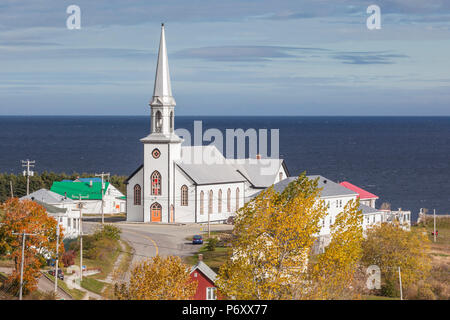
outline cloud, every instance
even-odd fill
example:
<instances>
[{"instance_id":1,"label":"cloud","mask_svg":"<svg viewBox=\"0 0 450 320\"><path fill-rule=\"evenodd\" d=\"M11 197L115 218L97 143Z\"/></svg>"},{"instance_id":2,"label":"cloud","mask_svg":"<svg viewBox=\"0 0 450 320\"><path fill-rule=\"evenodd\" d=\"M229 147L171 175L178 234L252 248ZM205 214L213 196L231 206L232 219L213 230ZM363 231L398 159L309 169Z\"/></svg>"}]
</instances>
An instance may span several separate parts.
<instances>
[{"instance_id":1,"label":"cloud","mask_svg":"<svg viewBox=\"0 0 450 320\"><path fill-rule=\"evenodd\" d=\"M344 52L338 53L331 57L340 61L345 64L367 65L376 64L392 64L396 63L395 59L402 58L408 58L409 56L401 54L397 54L377 52Z\"/></svg>"},{"instance_id":2,"label":"cloud","mask_svg":"<svg viewBox=\"0 0 450 320\"><path fill-rule=\"evenodd\" d=\"M262 61L280 58L293 58L298 57L298 52L307 52L311 53L316 52L324 52L328 49L316 48L286 47L282 46L215 46L213 47L206 47L185 49L177 52L172 56L175 58L187 58L202 59L212 61Z\"/></svg>"},{"instance_id":3,"label":"cloud","mask_svg":"<svg viewBox=\"0 0 450 320\"><path fill-rule=\"evenodd\" d=\"M0 47L38 47L57 46L61 46L61 44L59 43L54 42L38 41L18 40L12 40L10 41L0 41Z\"/></svg>"},{"instance_id":4,"label":"cloud","mask_svg":"<svg viewBox=\"0 0 450 320\"><path fill-rule=\"evenodd\" d=\"M9 59L13 60L22 59L35 59L39 60L58 59L115 59L120 59L124 58L131 59L156 59L156 55L152 52L145 50L132 49L114 48L65 48L45 49L39 48L41 49L25 50L13 50L5 51L7 50L0 51L0 58L4 60Z\"/></svg>"}]
</instances>

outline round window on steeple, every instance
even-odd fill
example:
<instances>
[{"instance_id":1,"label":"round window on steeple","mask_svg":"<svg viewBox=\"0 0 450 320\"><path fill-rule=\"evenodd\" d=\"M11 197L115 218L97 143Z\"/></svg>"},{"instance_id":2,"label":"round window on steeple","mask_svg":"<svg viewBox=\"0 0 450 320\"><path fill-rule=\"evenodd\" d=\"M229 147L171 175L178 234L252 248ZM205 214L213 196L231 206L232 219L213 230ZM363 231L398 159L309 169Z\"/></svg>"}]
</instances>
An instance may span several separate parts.
<instances>
[{"instance_id":1,"label":"round window on steeple","mask_svg":"<svg viewBox=\"0 0 450 320\"><path fill-rule=\"evenodd\" d=\"M152 153L153 158L157 159L159 158L161 153L160 154L159 148L158 150L157 148L153 150Z\"/></svg>"}]
</instances>

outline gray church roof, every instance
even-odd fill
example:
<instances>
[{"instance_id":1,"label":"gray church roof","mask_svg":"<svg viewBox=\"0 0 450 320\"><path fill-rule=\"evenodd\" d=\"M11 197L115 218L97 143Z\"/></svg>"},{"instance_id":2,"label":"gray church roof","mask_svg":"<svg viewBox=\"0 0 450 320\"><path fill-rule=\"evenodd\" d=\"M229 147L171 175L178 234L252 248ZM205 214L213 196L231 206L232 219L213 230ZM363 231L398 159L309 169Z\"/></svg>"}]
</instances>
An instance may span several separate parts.
<instances>
[{"instance_id":1,"label":"gray church roof","mask_svg":"<svg viewBox=\"0 0 450 320\"><path fill-rule=\"evenodd\" d=\"M319 188L323 188L321 192L321 197L347 196L357 195L358 194L342 186L341 185L330 180L329 179L319 175L311 175L306 177L311 180L319 178L318 185ZM287 186L291 182L297 179L299 177L289 177L275 184L274 185L274 189L278 192L282 192Z\"/></svg>"},{"instance_id":2,"label":"gray church roof","mask_svg":"<svg viewBox=\"0 0 450 320\"><path fill-rule=\"evenodd\" d=\"M228 183L239 182L244 182L245 178L237 172L233 166L226 164L195 164L177 163L178 167L187 175L197 184L201 185L210 184Z\"/></svg>"},{"instance_id":3,"label":"gray church roof","mask_svg":"<svg viewBox=\"0 0 450 320\"><path fill-rule=\"evenodd\" d=\"M283 160L279 159L264 159L255 163L250 163L247 158L245 160L246 162L242 164L239 163L233 164L239 171L254 187L259 188L265 188L273 184L276 179L277 174L279 169L283 163ZM263 170L266 169L267 173ZM271 168L277 168L274 170ZM267 163L270 162L270 164Z\"/></svg>"},{"instance_id":4,"label":"gray church roof","mask_svg":"<svg viewBox=\"0 0 450 320\"><path fill-rule=\"evenodd\" d=\"M21 197L20 200L28 199L31 200L37 200L41 202L53 204L66 203L71 203L75 202L72 199L68 198L65 199L65 197L49 190L43 188L36 191L26 196Z\"/></svg>"}]
</instances>

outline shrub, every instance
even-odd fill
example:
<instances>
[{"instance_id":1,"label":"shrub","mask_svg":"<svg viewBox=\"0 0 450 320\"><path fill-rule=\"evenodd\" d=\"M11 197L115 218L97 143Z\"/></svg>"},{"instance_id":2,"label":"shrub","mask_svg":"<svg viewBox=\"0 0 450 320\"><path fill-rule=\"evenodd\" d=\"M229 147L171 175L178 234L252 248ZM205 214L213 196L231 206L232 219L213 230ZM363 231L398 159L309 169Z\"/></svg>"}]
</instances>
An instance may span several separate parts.
<instances>
[{"instance_id":1,"label":"shrub","mask_svg":"<svg viewBox=\"0 0 450 320\"><path fill-rule=\"evenodd\" d=\"M436 297L429 285L423 285L418 288L417 297L418 299L423 300L435 300L436 298Z\"/></svg>"},{"instance_id":2,"label":"shrub","mask_svg":"<svg viewBox=\"0 0 450 320\"><path fill-rule=\"evenodd\" d=\"M64 253L61 260L62 260L64 267L68 267L74 265L75 261L76 255L74 250L69 250Z\"/></svg>"},{"instance_id":3,"label":"shrub","mask_svg":"<svg viewBox=\"0 0 450 320\"><path fill-rule=\"evenodd\" d=\"M105 224L101 229L97 230L94 234L94 238L97 240L104 239L102 238L107 238L113 240L120 240L120 236L121 232L120 228L110 224Z\"/></svg>"},{"instance_id":4,"label":"shrub","mask_svg":"<svg viewBox=\"0 0 450 320\"><path fill-rule=\"evenodd\" d=\"M215 251L216 245L217 247L218 239L213 237L208 239L206 247L208 251Z\"/></svg>"}]
</instances>

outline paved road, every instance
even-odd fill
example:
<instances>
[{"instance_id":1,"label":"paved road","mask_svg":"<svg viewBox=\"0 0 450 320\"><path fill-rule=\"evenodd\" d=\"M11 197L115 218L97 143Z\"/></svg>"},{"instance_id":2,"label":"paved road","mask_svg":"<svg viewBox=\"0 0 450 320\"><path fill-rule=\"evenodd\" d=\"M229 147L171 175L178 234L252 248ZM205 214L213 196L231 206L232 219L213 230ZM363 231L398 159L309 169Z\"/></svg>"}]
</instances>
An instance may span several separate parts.
<instances>
[{"instance_id":1,"label":"paved road","mask_svg":"<svg viewBox=\"0 0 450 320\"><path fill-rule=\"evenodd\" d=\"M42 275L39 280L38 285L39 290L45 292L54 291L54 282L50 280L43 275ZM66 293L58 287L58 291L57 292L59 297L64 299L67 300L72 300L72 297ZM58 280L58 282L60 281L62 280Z\"/></svg>"},{"instance_id":2,"label":"paved road","mask_svg":"<svg viewBox=\"0 0 450 320\"><path fill-rule=\"evenodd\" d=\"M199 224L176 225L160 224L139 224L119 222L113 223L122 229L122 238L130 243L135 250L135 254L133 258L133 263L141 261L145 259L150 258L158 254L163 256L172 255L176 255L182 257L193 255L198 251L199 247L193 244L185 238L198 234L205 234L206 226L201 227ZM83 221L83 227L87 232L91 232L100 224L97 222L93 222ZM231 230L233 226L221 224L211 225L211 231L226 230Z\"/></svg>"}]
</instances>

